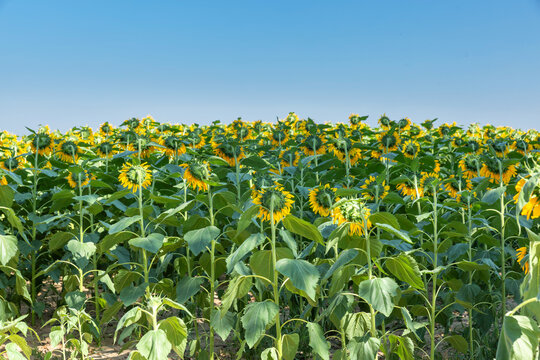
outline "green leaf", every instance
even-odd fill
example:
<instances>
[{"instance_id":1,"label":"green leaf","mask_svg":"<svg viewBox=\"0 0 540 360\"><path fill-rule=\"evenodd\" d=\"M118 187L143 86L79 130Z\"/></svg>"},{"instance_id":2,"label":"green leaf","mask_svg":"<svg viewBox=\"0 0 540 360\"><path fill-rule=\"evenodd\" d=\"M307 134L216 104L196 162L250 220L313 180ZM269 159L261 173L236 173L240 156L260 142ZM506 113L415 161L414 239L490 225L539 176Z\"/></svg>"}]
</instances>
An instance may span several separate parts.
<instances>
[{"instance_id":1,"label":"green leaf","mask_svg":"<svg viewBox=\"0 0 540 360\"><path fill-rule=\"evenodd\" d=\"M332 266L331 266L322 279L322 281L324 281L330 278L336 270L342 267L347 264L351 261L358 255L358 251L354 249L346 249L340 253L338 258Z\"/></svg>"},{"instance_id":2,"label":"green leaf","mask_svg":"<svg viewBox=\"0 0 540 360\"><path fill-rule=\"evenodd\" d=\"M224 341L226 341L231 331L235 324L235 315L227 311L222 317L219 310L212 311L210 324L214 330L220 337Z\"/></svg>"},{"instance_id":3,"label":"green leaf","mask_svg":"<svg viewBox=\"0 0 540 360\"><path fill-rule=\"evenodd\" d=\"M166 333L161 329L156 330L151 330L142 337L139 341L136 346L137 350L148 360L161 360L166 359L171 351L172 346L168 339Z\"/></svg>"},{"instance_id":4,"label":"green leaf","mask_svg":"<svg viewBox=\"0 0 540 360\"><path fill-rule=\"evenodd\" d=\"M0 263L3 265L7 265L12 258L16 255L18 250L17 239L14 235L0 235Z\"/></svg>"},{"instance_id":5,"label":"green leaf","mask_svg":"<svg viewBox=\"0 0 540 360\"><path fill-rule=\"evenodd\" d=\"M405 232L398 230L395 228L387 224L384 224L380 223L382 224L377 224L376 226L392 234L393 234L404 241L410 244L414 244L410 238Z\"/></svg>"},{"instance_id":6,"label":"green leaf","mask_svg":"<svg viewBox=\"0 0 540 360\"><path fill-rule=\"evenodd\" d=\"M84 305L86 300L86 294L80 291L73 291L66 294L65 299L67 306L72 309L76 310L80 310L82 309Z\"/></svg>"},{"instance_id":7,"label":"green leaf","mask_svg":"<svg viewBox=\"0 0 540 360\"><path fill-rule=\"evenodd\" d=\"M186 276L181 279L176 288L177 302L181 304L185 303L187 300L196 294L200 291L200 286L204 283L204 279L200 277L194 277L196 278Z\"/></svg>"},{"instance_id":8,"label":"green leaf","mask_svg":"<svg viewBox=\"0 0 540 360\"><path fill-rule=\"evenodd\" d=\"M4 207L8 207L8 208L12 206L14 198L14 192L9 185L0 185L0 206Z\"/></svg>"},{"instance_id":9,"label":"green leaf","mask_svg":"<svg viewBox=\"0 0 540 360\"><path fill-rule=\"evenodd\" d=\"M350 354L350 360L373 360L376 358L378 350L380 346L380 339L373 337L368 336L370 335L366 335L356 340L352 340L347 344L347 348Z\"/></svg>"},{"instance_id":10,"label":"green leaf","mask_svg":"<svg viewBox=\"0 0 540 360\"><path fill-rule=\"evenodd\" d=\"M399 287L393 279L389 278L376 278L362 281L358 287L358 292L361 297L376 310L388 317L391 313L394 307L394 302L393 298L397 295L397 291Z\"/></svg>"},{"instance_id":11,"label":"green leaf","mask_svg":"<svg viewBox=\"0 0 540 360\"><path fill-rule=\"evenodd\" d=\"M252 254L250 258L250 266L253 272L257 275L264 277L269 280L273 279L273 273L274 271L272 263L272 252L269 250L261 250ZM276 248L276 259L278 260L286 258L292 259L293 257L291 250L287 248Z\"/></svg>"},{"instance_id":12,"label":"green leaf","mask_svg":"<svg viewBox=\"0 0 540 360\"><path fill-rule=\"evenodd\" d=\"M504 192L506 191L506 186L502 186L504 187L499 187L495 189L492 189L486 192L482 198L481 201L491 205L501 198L501 196L504 196Z\"/></svg>"},{"instance_id":13,"label":"green leaf","mask_svg":"<svg viewBox=\"0 0 540 360\"><path fill-rule=\"evenodd\" d=\"M314 353L321 357L324 360L330 360L329 354L330 346L324 337L322 328L319 324L310 322L306 325L308 330L309 336L309 345L312 349Z\"/></svg>"},{"instance_id":14,"label":"green leaf","mask_svg":"<svg viewBox=\"0 0 540 360\"><path fill-rule=\"evenodd\" d=\"M164 238L163 234L156 233L152 233L143 238L139 237L129 240L129 244L134 247L139 248L145 249L151 253L156 254L160 249L163 244Z\"/></svg>"},{"instance_id":15,"label":"green leaf","mask_svg":"<svg viewBox=\"0 0 540 360\"><path fill-rule=\"evenodd\" d=\"M392 214L387 212L379 212L372 214L369 218L370 222L374 224L386 224L392 227L397 230L400 230L400 226L398 221L396 217Z\"/></svg>"},{"instance_id":16,"label":"green leaf","mask_svg":"<svg viewBox=\"0 0 540 360\"><path fill-rule=\"evenodd\" d=\"M187 328L183 320L177 317L173 316L160 321L158 327L161 330L166 334L167 339L172 346L172 350L180 356L183 357L184 352L187 344L187 337L188 335Z\"/></svg>"},{"instance_id":17,"label":"green leaf","mask_svg":"<svg viewBox=\"0 0 540 360\"><path fill-rule=\"evenodd\" d=\"M49 250L54 251L63 248L68 241L74 238L74 234L67 232L57 232L51 236L48 242L49 248Z\"/></svg>"},{"instance_id":18,"label":"green leaf","mask_svg":"<svg viewBox=\"0 0 540 360\"><path fill-rule=\"evenodd\" d=\"M452 335L444 338L444 341L448 342L454 349L462 353L466 353L468 350L468 344L466 340L463 336L459 335Z\"/></svg>"},{"instance_id":19,"label":"green leaf","mask_svg":"<svg viewBox=\"0 0 540 360\"><path fill-rule=\"evenodd\" d=\"M389 271L400 280L403 281L413 287L419 289L424 289L424 284L422 280L420 271L417 263L415 259L411 256L402 252L398 257L392 257L387 260L385 264Z\"/></svg>"},{"instance_id":20,"label":"green leaf","mask_svg":"<svg viewBox=\"0 0 540 360\"><path fill-rule=\"evenodd\" d=\"M471 272L477 270L479 271L484 270L488 270L491 268L486 264L480 264L478 263L465 260L461 260L463 261L460 261L456 264L458 268L467 272Z\"/></svg>"},{"instance_id":21,"label":"green leaf","mask_svg":"<svg viewBox=\"0 0 540 360\"><path fill-rule=\"evenodd\" d=\"M278 306L274 303L270 301L265 301L263 302L254 302L247 305L245 309L245 312L241 319L242 324L245 331L245 338L247 345L251 348L253 347L265 332L267 328L272 324L279 310Z\"/></svg>"},{"instance_id":22,"label":"green leaf","mask_svg":"<svg viewBox=\"0 0 540 360\"><path fill-rule=\"evenodd\" d=\"M310 263L304 260L290 259L282 259L276 262L276 270L283 275L289 278L293 285L297 288L306 292L306 293L311 299L315 299L317 284L319 277L319 273L316 267Z\"/></svg>"},{"instance_id":23,"label":"green leaf","mask_svg":"<svg viewBox=\"0 0 540 360\"><path fill-rule=\"evenodd\" d=\"M144 295L147 287L148 287L148 282L147 284L146 282L134 287L131 286L123 288L119 296L120 300L123 302L126 307L131 305L133 304L140 298Z\"/></svg>"},{"instance_id":24,"label":"green leaf","mask_svg":"<svg viewBox=\"0 0 540 360\"><path fill-rule=\"evenodd\" d=\"M25 360L27 359L24 355L19 352L18 346L14 343L8 343L5 347L5 348L7 355L8 360Z\"/></svg>"},{"instance_id":25,"label":"green leaf","mask_svg":"<svg viewBox=\"0 0 540 360\"><path fill-rule=\"evenodd\" d=\"M141 220L140 214L136 216L130 217L125 217L121 219L121 220L110 226L109 231L108 231L111 235L119 232L122 231L131 225Z\"/></svg>"},{"instance_id":26,"label":"green leaf","mask_svg":"<svg viewBox=\"0 0 540 360\"><path fill-rule=\"evenodd\" d=\"M227 272L231 273L237 263L242 260L242 258L254 249L263 243L265 239L265 235L260 233L256 233L251 235L233 252L228 256L226 260L227 268Z\"/></svg>"},{"instance_id":27,"label":"green leaf","mask_svg":"<svg viewBox=\"0 0 540 360\"><path fill-rule=\"evenodd\" d=\"M83 243L75 239L73 239L68 242L66 246L67 250L71 252L74 261L79 268L83 269L89 263L90 259L95 252L96 251L96 247L94 243L88 242Z\"/></svg>"},{"instance_id":28,"label":"green leaf","mask_svg":"<svg viewBox=\"0 0 540 360\"><path fill-rule=\"evenodd\" d=\"M279 360L279 354L276 348L275 347L271 347L264 350L261 354L261 360Z\"/></svg>"},{"instance_id":29,"label":"green leaf","mask_svg":"<svg viewBox=\"0 0 540 360\"><path fill-rule=\"evenodd\" d=\"M207 227L200 229L190 231L185 234L184 237L188 244L190 250L196 256L198 255L209 247L212 241L216 239L220 233L220 231L217 227L213 226L207 226Z\"/></svg>"},{"instance_id":30,"label":"green leaf","mask_svg":"<svg viewBox=\"0 0 540 360\"><path fill-rule=\"evenodd\" d=\"M253 219L258 212L260 207L259 205L253 205L245 211L242 214L239 219L237 227L237 232L239 233L246 229L251 223Z\"/></svg>"},{"instance_id":31,"label":"green leaf","mask_svg":"<svg viewBox=\"0 0 540 360\"><path fill-rule=\"evenodd\" d=\"M282 340L282 345L283 359L286 360L293 360L295 359L299 344L299 336L296 332L292 334L287 334L283 335Z\"/></svg>"},{"instance_id":32,"label":"green leaf","mask_svg":"<svg viewBox=\"0 0 540 360\"><path fill-rule=\"evenodd\" d=\"M499 339L496 355L496 360L525 360L534 359L539 346L538 335L540 331L535 321L527 316L516 315L514 316L505 316Z\"/></svg>"},{"instance_id":33,"label":"green leaf","mask_svg":"<svg viewBox=\"0 0 540 360\"><path fill-rule=\"evenodd\" d=\"M136 236L134 233L128 232L116 232L118 233L106 235L97 245L97 249L100 254L102 254L108 251L116 245L120 244Z\"/></svg>"},{"instance_id":34,"label":"green leaf","mask_svg":"<svg viewBox=\"0 0 540 360\"><path fill-rule=\"evenodd\" d=\"M287 215L283 220L283 224L287 230L295 234L297 234L308 239L316 242L324 246L324 240L322 236L317 227L310 223L304 220L298 218L292 215Z\"/></svg>"}]
</instances>

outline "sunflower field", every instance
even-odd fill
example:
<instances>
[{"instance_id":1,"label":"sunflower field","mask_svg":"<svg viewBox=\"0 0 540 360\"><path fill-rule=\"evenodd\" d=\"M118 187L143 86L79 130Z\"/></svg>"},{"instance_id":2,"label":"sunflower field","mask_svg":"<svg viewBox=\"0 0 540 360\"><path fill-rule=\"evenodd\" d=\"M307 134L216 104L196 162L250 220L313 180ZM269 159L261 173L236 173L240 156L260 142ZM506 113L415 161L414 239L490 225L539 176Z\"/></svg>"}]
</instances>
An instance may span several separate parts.
<instances>
[{"instance_id":1,"label":"sunflower field","mask_svg":"<svg viewBox=\"0 0 540 360\"><path fill-rule=\"evenodd\" d=\"M407 118L396 120L381 116L376 127L366 125L367 116L351 115L345 123L322 124L290 114L274 123L236 121L226 125L217 121L207 126L159 123L151 117L129 119L117 127L106 122L97 129L75 127L63 134L44 126L21 136L0 132L0 357L10 359L93 359L105 344L114 345L122 359L333 359L337 360L406 359L538 359L540 308L540 134L532 129L525 132L508 127L436 125L434 119L415 125Z\"/></svg>"}]
</instances>

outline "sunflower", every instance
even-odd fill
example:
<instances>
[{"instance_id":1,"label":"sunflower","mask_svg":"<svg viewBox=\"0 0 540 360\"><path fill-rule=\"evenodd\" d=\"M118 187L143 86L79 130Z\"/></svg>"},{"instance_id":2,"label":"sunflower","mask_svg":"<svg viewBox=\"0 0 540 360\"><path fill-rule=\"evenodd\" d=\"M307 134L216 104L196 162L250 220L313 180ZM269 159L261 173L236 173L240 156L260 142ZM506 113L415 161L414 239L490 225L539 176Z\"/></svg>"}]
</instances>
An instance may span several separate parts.
<instances>
[{"instance_id":1,"label":"sunflower","mask_svg":"<svg viewBox=\"0 0 540 360\"><path fill-rule=\"evenodd\" d=\"M529 270L529 265L527 253L527 248L525 247L521 247L516 250L517 260L525 274L528 274Z\"/></svg>"},{"instance_id":2,"label":"sunflower","mask_svg":"<svg viewBox=\"0 0 540 360\"><path fill-rule=\"evenodd\" d=\"M155 152L156 148L153 144L153 141L151 137L146 135L142 135L137 138L136 149L140 154L141 158L147 158L149 157Z\"/></svg>"},{"instance_id":3,"label":"sunflower","mask_svg":"<svg viewBox=\"0 0 540 360\"><path fill-rule=\"evenodd\" d=\"M507 141L504 139L499 138L493 141L490 141L489 143L495 151L498 157L503 158L509 151L509 147Z\"/></svg>"},{"instance_id":4,"label":"sunflower","mask_svg":"<svg viewBox=\"0 0 540 360\"><path fill-rule=\"evenodd\" d=\"M75 188L78 187L79 181L80 181L81 188L89 184L92 179L93 181L94 177L90 176L86 170L83 170L78 172L76 174L70 171L67 177L66 178L71 188Z\"/></svg>"},{"instance_id":5,"label":"sunflower","mask_svg":"<svg viewBox=\"0 0 540 360\"><path fill-rule=\"evenodd\" d=\"M494 158L486 158L486 160L483 164L480 170L480 175L490 179L490 182L497 183L501 181L501 176L502 174L502 180L505 184L509 182L511 178L517 174L516 165L512 164L505 167L503 165L502 173L500 175L499 161Z\"/></svg>"},{"instance_id":6,"label":"sunflower","mask_svg":"<svg viewBox=\"0 0 540 360\"><path fill-rule=\"evenodd\" d=\"M121 170L118 178L122 185L126 188L131 189L134 193L138 190L140 185L145 190L152 182L152 172L149 165L147 163L143 163L139 165L133 164L126 162L123 166Z\"/></svg>"},{"instance_id":7,"label":"sunflower","mask_svg":"<svg viewBox=\"0 0 540 360\"><path fill-rule=\"evenodd\" d=\"M182 154L186 152L186 148L183 142L178 136L174 135L169 135L165 137L161 137L158 141L164 148L163 151L169 158L173 158Z\"/></svg>"},{"instance_id":8,"label":"sunflower","mask_svg":"<svg viewBox=\"0 0 540 360\"><path fill-rule=\"evenodd\" d=\"M274 129L269 135L273 145L276 146L280 146L287 142L289 138L288 134L285 131L281 129Z\"/></svg>"},{"instance_id":9,"label":"sunflower","mask_svg":"<svg viewBox=\"0 0 540 360\"><path fill-rule=\"evenodd\" d=\"M361 199L342 199L337 203L332 213L333 222L339 225L346 224L349 226L348 231L349 235L361 235L371 227L372 225L369 219L370 214L370 210Z\"/></svg>"},{"instance_id":10,"label":"sunflower","mask_svg":"<svg viewBox=\"0 0 540 360\"><path fill-rule=\"evenodd\" d=\"M387 130L391 127L392 123L392 121L384 114L379 118L378 123L383 129Z\"/></svg>"},{"instance_id":11,"label":"sunflower","mask_svg":"<svg viewBox=\"0 0 540 360\"><path fill-rule=\"evenodd\" d=\"M30 144L33 153L37 151L39 155L49 155L53 152L54 140L48 130L44 131L41 131L34 135Z\"/></svg>"},{"instance_id":12,"label":"sunflower","mask_svg":"<svg viewBox=\"0 0 540 360\"><path fill-rule=\"evenodd\" d=\"M213 147L215 154L223 159L232 167L236 166L235 158L236 154L236 160L239 161L244 158L244 154L238 145L236 146L226 142L220 143L222 144L213 143Z\"/></svg>"},{"instance_id":13,"label":"sunflower","mask_svg":"<svg viewBox=\"0 0 540 360\"><path fill-rule=\"evenodd\" d=\"M398 184L396 188L400 191L403 196L410 196L413 200L417 198L418 194L418 197L422 197L424 192L424 190L422 187L418 186L418 192L417 192L413 182L411 180L407 180L403 182Z\"/></svg>"},{"instance_id":14,"label":"sunflower","mask_svg":"<svg viewBox=\"0 0 540 360\"><path fill-rule=\"evenodd\" d=\"M466 154L459 162L459 167L461 170L464 177L468 179L472 179L478 176L479 168L480 166L480 162L477 156Z\"/></svg>"},{"instance_id":15,"label":"sunflower","mask_svg":"<svg viewBox=\"0 0 540 360\"><path fill-rule=\"evenodd\" d=\"M411 127L409 131L409 135L412 137L417 138L423 135L423 132L421 128L416 125L411 125Z\"/></svg>"},{"instance_id":16,"label":"sunflower","mask_svg":"<svg viewBox=\"0 0 540 360\"><path fill-rule=\"evenodd\" d=\"M127 131L123 131L119 134L118 143L122 148L128 151L134 151L136 150L136 146L138 136L136 132L129 130L125 130Z\"/></svg>"},{"instance_id":17,"label":"sunflower","mask_svg":"<svg viewBox=\"0 0 540 360\"><path fill-rule=\"evenodd\" d=\"M0 185L8 185L8 182L6 176L2 176L0 179Z\"/></svg>"},{"instance_id":18,"label":"sunflower","mask_svg":"<svg viewBox=\"0 0 540 360\"><path fill-rule=\"evenodd\" d=\"M341 161L345 161L347 153L351 165L355 164L361 155L361 154L358 148L353 148L351 140L345 137L340 136L331 143L330 148L335 156Z\"/></svg>"},{"instance_id":19,"label":"sunflower","mask_svg":"<svg viewBox=\"0 0 540 360\"><path fill-rule=\"evenodd\" d=\"M110 158L114 155L116 151L115 151L112 143L107 141L100 143L96 150L97 154L102 158Z\"/></svg>"},{"instance_id":20,"label":"sunflower","mask_svg":"<svg viewBox=\"0 0 540 360\"><path fill-rule=\"evenodd\" d=\"M367 119L367 116L362 117L358 114L352 114L349 116L349 120L352 129L356 129L360 128L361 129L367 126L366 124L362 122L363 120Z\"/></svg>"},{"instance_id":21,"label":"sunflower","mask_svg":"<svg viewBox=\"0 0 540 360\"><path fill-rule=\"evenodd\" d=\"M481 139L475 136L476 137L471 137L466 143L467 146L471 149L473 153L480 154L482 151L482 143Z\"/></svg>"},{"instance_id":22,"label":"sunflower","mask_svg":"<svg viewBox=\"0 0 540 360\"><path fill-rule=\"evenodd\" d=\"M449 135L452 130L453 129L451 128L456 126L455 122L451 124L444 123L437 129L441 137L445 137L445 136Z\"/></svg>"},{"instance_id":23,"label":"sunflower","mask_svg":"<svg viewBox=\"0 0 540 360\"><path fill-rule=\"evenodd\" d=\"M21 156L16 156L14 157L8 157L0 161L0 168L1 168L8 171L12 171L12 172L20 168L24 163L25 162L25 158Z\"/></svg>"},{"instance_id":24,"label":"sunflower","mask_svg":"<svg viewBox=\"0 0 540 360\"><path fill-rule=\"evenodd\" d=\"M423 194L425 195L427 194L432 195L432 191L436 185L439 180L439 174L436 172L423 172L421 173L422 177L420 178L419 187L423 189Z\"/></svg>"},{"instance_id":25,"label":"sunflower","mask_svg":"<svg viewBox=\"0 0 540 360\"><path fill-rule=\"evenodd\" d=\"M400 119L397 123L397 128L398 126L399 131L406 131L410 129L411 127L411 120L408 118L402 118L404 119Z\"/></svg>"},{"instance_id":26,"label":"sunflower","mask_svg":"<svg viewBox=\"0 0 540 360\"><path fill-rule=\"evenodd\" d=\"M101 124L99 128L99 132L101 135L106 137L107 136L111 135L113 132L113 128L108 122L104 122L106 123Z\"/></svg>"},{"instance_id":27,"label":"sunflower","mask_svg":"<svg viewBox=\"0 0 540 360\"><path fill-rule=\"evenodd\" d=\"M282 167L286 167L297 166L300 157L297 151L293 149L289 149L285 151L282 151L280 156L281 162Z\"/></svg>"},{"instance_id":28,"label":"sunflower","mask_svg":"<svg viewBox=\"0 0 540 360\"><path fill-rule=\"evenodd\" d=\"M272 221L272 215L271 211L273 210L273 218L274 224L278 222L290 213L294 199L293 195L289 192L284 190L282 186L277 183L271 187L264 188L259 191L255 192L255 195L252 199L254 204L260 205L259 213L256 215L264 221Z\"/></svg>"},{"instance_id":29,"label":"sunflower","mask_svg":"<svg viewBox=\"0 0 540 360\"><path fill-rule=\"evenodd\" d=\"M537 187L534 188L527 202L523 207L521 211L521 215L527 216L527 219L534 219L540 217L540 189ZM523 187L527 181L527 178L523 178L518 181L515 187L517 193L514 197L515 204L517 203L521 192Z\"/></svg>"},{"instance_id":30,"label":"sunflower","mask_svg":"<svg viewBox=\"0 0 540 360\"><path fill-rule=\"evenodd\" d=\"M325 146L322 139L318 136L313 134L306 137L304 143L306 156L307 155L323 154L326 151Z\"/></svg>"},{"instance_id":31,"label":"sunflower","mask_svg":"<svg viewBox=\"0 0 540 360\"><path fill-rule=\"evenodd\" d=\"M401 141L399 135L394 132L391 131L387 132L383 132L378 134L377 137L380 144L380 148L384 153L394 151L396 151Z\"/></svg>"},{"instance_id":32,"label":"sunflower","mask_svg":"<svg viewBox=\"0 0 540 360\"><path fill-rule=\"evenodd\" d=\"M206 143L203 137L198 132L194 131L192 131L187 135L186 139L189 143L192 148L201 149Z\"/></svg>"},{"instance_id":33,"label":"sunflower","mask_svg":"<svg viewBox=\"0 0 540 360\"><path fill-rule=\"evenodd\" d=\"M458 202L462 201L461 200L461 196L460 192L464 190L472 190L473 187L471 182L469 179L461 177L456 177L453 175L451 175L448 182L444 184L444 188L450 195L453 198Z\"/></svg>"},{"instance_id":34,"label":"sunflower","mask_svg":"<svg viewBox=\"0 0 540 360\"><path fill-rule=\"evenodd\" d=\"M329 184L325 184L324 186L319 186L311 190L309 194L309 201L311 208L314 213L319 215L323 217L328 217L331 212L331 208L334 202L339 200L339 198L336 198L336 188L331 188Z\"/></svg>"},{"instance_id":35,"label":"sunflower","mask_svg":"<svg viewBox=\"0 0 540 360\"><path fill-rule=\"evenodd\" d=\"M460 136L454 136L452 139L452 144L455 148L459 148L464 146L466 145L466 141Z\"/></svg>"},{"instance_id":36,"label":"sunflower","mask_svg":"<svg viewBox=\"0 0 540 360\"><path fill-rule=\"evenodd\" d=\"M206 163L198 161L193 161L188 164L184 164L182 165L185 169L183 177L191 188L195 190L198 189L202 191L208 190L208 185L205 181L209 180L210 176L210 171L208 166Z\"/></svg>"},{"instance_id":37,"label":"sunflower","mask_svg":"<svg viewBox=\"0 0 540 360\"><path fill-rule=\"evenodd\" d=\"M521 139L517 139L512 143L511 147L513 150L518 152L524 155L529 152L533 150L533 146L528 142L525 140Z\"/></svg>"},{"instance_id":38,"label":"sunflower","mask_svg":"<svg viewBox=\"0 0 540 360\"><path fill-rule=\"evenodd\" d=\"M359 187L364 190L362 190L362 194L364 199L374 201L378 195L377 201L384 199L388 194L390 187L388 184L387 186L384 180L380 185L374 176L369 176L369 178Z\"/></svg>"},{"instance_id":39,"label":"sunflower","mask_svg":"<svg viewBox=\"0 0 540 360\"><path fill-rule=\"evenodd\" d=\"M414 159L418 154L420 150L420 146L416 140L408 140L403 144L402 149L403 155L410 159Z\"/></svg>"},{"instance_id":40,"label":"sunflower","mask_svg":"<svg viewBox=\"0 0 540 360\"><path fill-rule=\"evenodd\" d=\"M64 140L57 145L57 154L62 161L71 163L77 161L81 153L80 148L76 142L71 140Z\"/></svg>"}]
</instances>

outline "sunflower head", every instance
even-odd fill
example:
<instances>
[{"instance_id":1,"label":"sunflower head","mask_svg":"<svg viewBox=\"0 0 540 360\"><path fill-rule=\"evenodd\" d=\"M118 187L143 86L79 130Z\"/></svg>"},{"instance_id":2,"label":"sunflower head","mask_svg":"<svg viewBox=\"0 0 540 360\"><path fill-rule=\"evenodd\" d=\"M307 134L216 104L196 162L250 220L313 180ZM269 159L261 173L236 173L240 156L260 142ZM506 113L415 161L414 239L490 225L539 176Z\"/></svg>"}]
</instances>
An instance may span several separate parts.
<instances>
[{"instance_id":1,"label":"sunflower head","mask_svg":"<svg viewBox=\"0 0 540 360\"><path fill-rule=\"evenodd\" d=\"M392 126L392 122L389 117L385 116L387 115L383 115L379 118L378 122L380 126L384 129L388 129Z\"/></svg>"},{"instance_id":2,"label":"sunflower head","mask_svg":"<svg viewBox=\"0 0 540 360\"><path fill-rule=\"evenodd\" d=\"M66 178L71 188L77 188L80 183L80 187L83 187L91 183L89 182L95 178L89 174L87 170L81 169L77 168L79 169L74 170L70 170L68 175Z\"/></svg>"},{"instance_id":3,"label":"sunflower head","mask_svg":"<svg viewBox=\"0 0 540 360\"><path fill-rule=\"evenodd\" d=\"M189 186L193 189L198 189L202 191L208 190L208 186L207 182L210 178L210 170L208 164L204 162L196 160L194 160L189 163L182 165L185 169L183 177L186 181Z\"/></svg>"},{"instance_id":4,"label":"sunflower head","mask_svg":"<svg viewBox=\"0 0 540 360\"><path fill-rule=\"evenodd\" d=\"M34 136L30 144L33 152L37 152L41 155L49 155L52 151L54 144L54 140L51 135L47 132L37 132Z\"/></svg>"},{"instance_id":5,"label":"sunflower head","mask_svg":"<svg viewBox=\"0 0 540 360\"><path fill-rule=\"evenodd\" d=\"M529 271L529 265L527 252L527 248L525 247L521 247L516 250L516 254L518 262L522 268L522 269L526 275Z\"/></svg>"},{"instance_id":6,"label":"sunflower head","mask_svg":"<svg viewBox=\"0 0 540 360\"><path fill-rule=\"evenodd\" d=\"M266 221L277 223L290 213L292 206L294 202L292 194L284 189L282 186L277 183L270 187L264 188L259 191L254 192L253 201L255 204L260 205L259 212L257 216L263 220Z\"/></svg>"},{"instance_id":7,"label":"sunflower head","mask_svg":"<svg viewBox=\"0 0 540 360\"><path fill-rule=\"evenodd\" d=\"M327 185L317 187L311 190L309 194L309 201L311 208L314 213L319 215L325 217L329 216L331 212L331 208L336 200L340 200L336 198L336 188L331 188L329 184L325 184Z\"/></svg>"},{"instance_id":8,"label":"sunflower head","mask_svg":"<svg viewBox=\"0 0 540 360\"><path fill-rule=\"evenodd\" d=\"M107 141L103 141L97 148L97 154L103 158L111 158L114 154L115 153L113 144Z\"/></svg>"},{"instance_id":9,"label":"sunflower head","mask_svg":"<svg viewBox=\"0 0 540 360\"><path fill-rule=\"evenodd\" d=\"M23 157L9 157L0 161L0 167L5 170L10 171L14 171L21 167L24 159Z\"/></svg>"},{"instance_id":10,"label":"sunflower head","mask_svg":"<svg viewBox=\"0 0 540 360\"><path fill-rule=\"evenodd\" d=\"M119 180L124 187L131 189L134 193L138 190L147 188L152 182L152 170L151 172L150 167L147 163L137 164L139 165L126 162L123 166L120 172L119 176Z\"/></svg>"},{"instance_id":11,"label":"sunflower head","mask_svg":"<svg viewBox=\"0 0 540 360\"><path fill-rule=\"evenodd\" d=\"M408 118L402 118L404 119L400 119L397 123L397 126L400 131L405 131L410 129L411 127L411 120Z\"/></svg>"},{"instance_id":12,"label":"sunflower head","mask_svg":"<svg viewBox=\"0 0 540 360\"><path fill-rule=\"evenodd\" d=\"M332 213L333 222L339 225L346 224L350 227L348 231L349 235L361 235L371 227L371 223L369 219L371 212L370 210L361 199L343 199L337 202Z\"/></svg>"},{"instance_id":13,"label":"sunflower head","mask_svg":"<svg viewBox=\"0 0 540 360\"><path fill-rule=\"evenodd\" d=\"M61 160L65 162L76 162L80 154L80 148L76 142L71 140L65 140L58 144L57 149L57 153Z\"/></svg>"},{"instance_id":14,"label":"sunflower head","mask_svg":"<svg viewBox=\"0 0 540 360\"><path fill-rule=\"evenodd\" d=\"M413 140L407 140L403 145L403 155L410 159L414 159L418 154L420 150L420 146L417 141Z\"/></svg>"},{"instance_id":15,"label":"sunflower head","mask_svg":"<svg viewBox=\"0 0 540 360\"><path fill-rule=\"evenodd\" d=\"M467 179L471 179L476 177L478 176L478 172L480 168L480 162L479 158L475 155L467 154L459 161L459 166L462 172L463 176L467 178Z\"/></svg>"},{"instance_id":16,"label":"sunflower head","mask_svg":"<svg viewBox=\"0 0 540 360\"><path fill-rule=\"evenodd\" d=\"M306 149L307 154L311 155L323 153L324 151L324 145L323 141L319 136L312 134L307 137L304 141L304 145Z\"/></svg>"},{"instance_id":17,"label":"sunflower head","mask_svg":"<svg viewBox=\"0 0 540 360\"><path fill-rule=\"evenodd\" d=\"M387 196L390 189L389 184L388 186L384 180L380 184L374 176L369 176L365 181L363 185L359 187L364 190L361 192L364 199L371 201L375 200L379 201L383 199Z\"/></svg>"},{"instance_id":18,"label":"sunflower head","mask_svg":"<svg viewBox=\"0 0 540 360\"><path fill-rule=\"evenodd\" d=\"M389 132L385 132L378 134L378 139L380 143L380 149L384 152L395 151L398 147L401 141L400 138L398 134L392 131L387 131Z\"/></svg>"}]
</instances>

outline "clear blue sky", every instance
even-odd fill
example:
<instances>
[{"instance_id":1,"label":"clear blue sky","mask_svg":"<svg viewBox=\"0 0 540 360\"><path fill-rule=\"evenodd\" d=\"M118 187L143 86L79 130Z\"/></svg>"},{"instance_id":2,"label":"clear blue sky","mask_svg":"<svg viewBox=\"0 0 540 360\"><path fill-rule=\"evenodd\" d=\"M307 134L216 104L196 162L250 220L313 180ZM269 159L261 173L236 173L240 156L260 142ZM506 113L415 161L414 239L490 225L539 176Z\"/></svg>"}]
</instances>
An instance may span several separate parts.
<instances>
[{"instance_id":1,"label":"clear blue sky","mask_svg":"<svg viewBox=\"0 0 540 360\"><path fill-rule=\"evenodd\" d=\"M395 120L406 116L417 122L438 116L440 123L456 121L459 125L474 122L540 129L540 0L364 1L255 1L182 1L94 0L90 1L58 0L0 0L0 129L26 134L25 128L45 124L62 129L77 125L97 126L106 120L117 124L125 119L152 114L158 121L207 123L217 119L228 122L240 116L247 120L273 120L295 110L301 117L309 116L318 121L345 121L351 112L369 115L372 125L383 112Z\"/></svg>"}]
</instances>

